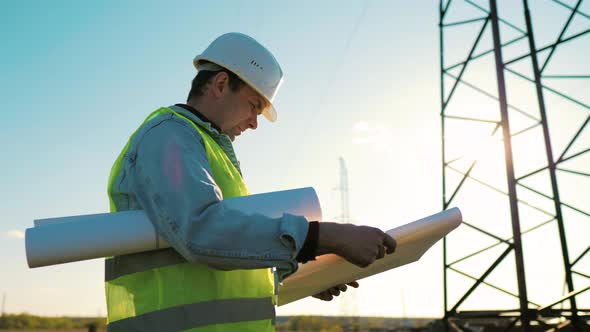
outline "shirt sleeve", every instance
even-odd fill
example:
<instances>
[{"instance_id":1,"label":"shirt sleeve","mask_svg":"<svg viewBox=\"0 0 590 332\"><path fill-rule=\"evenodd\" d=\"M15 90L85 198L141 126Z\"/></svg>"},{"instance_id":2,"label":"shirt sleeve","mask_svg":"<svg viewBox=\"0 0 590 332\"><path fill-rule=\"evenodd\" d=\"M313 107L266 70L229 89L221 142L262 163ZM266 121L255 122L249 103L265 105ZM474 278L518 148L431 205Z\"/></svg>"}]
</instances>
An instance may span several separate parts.
<instances>
[{"instance_id":1,"label":"shirt sleeve","mask_svg":"<svg viewBox=\"0 0 590 332\"><path fill-rule=\"evenodd\" d=\"M261 215L248 215L227 207L223 200L221 191L213 178L202 137L196 130L182 120L172 117L152 125L135 142L130 163L126 166L131 191L160 235L189 262L205 264L213 268L224 270L276 267L278 276L282 280L297 270L297 255L304 243L308 230L308 223L305 217L285 214L280 218L271 218Z\"/></svg>"},{"instance_id":2,"label":"shirt sleeve","mask_svg":"<svg viewBox=\"0 0 590 332\"><path fill-rule=\"evenodd\" d=\"M303 245L296 258L298 262L302 263L306 263L311 260L315 260L317 252L318 247L319 235L319 221L310 221L307 234Z\"/></svg>"}]
</instances>

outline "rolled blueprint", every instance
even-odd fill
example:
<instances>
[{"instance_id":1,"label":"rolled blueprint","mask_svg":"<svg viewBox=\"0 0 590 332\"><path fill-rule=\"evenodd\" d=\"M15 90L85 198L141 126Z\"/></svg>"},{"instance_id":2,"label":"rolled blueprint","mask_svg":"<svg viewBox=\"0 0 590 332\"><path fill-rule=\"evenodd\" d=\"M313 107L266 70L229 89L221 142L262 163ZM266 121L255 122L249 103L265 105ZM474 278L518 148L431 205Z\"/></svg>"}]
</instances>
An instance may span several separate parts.
<instances>
[{"instance_id":1,"label":"rolled blueprint","mask_svg":"<svg viewBox=\"0 0 590 332\"><path fill-rule=\"evenodd\" d=\"M457 208L453 208L387 231L397 242L396 252L376 261L368 267L361 268L348 262L336 255L326 255L320 256L314 261L299 265L298 271L283 281L279 289L278 302L279 306L316 294L335 286L364 278L416 261L435 243L461 224L462 220L461 211Z\"/></svg>"},{"instance_id":2,"label":"rolled blueprint","mask_svg":"<svg viewBox=\"0 0 590 332\"><path fill-rule=\"evenodd\" d=\"M26 230L25 237L25 243L28 266L32 268L104 257L135 253L169 247L165 240L159 237L146 214L141 210L35 220L34 227ZM224 199L223 203L229 208L239 210L246 214L260 214L275 218L280 217L285 213L304 216L309 220L321 221L321 207L315 190L311 187Z\"/></svg>"}]
</instances>

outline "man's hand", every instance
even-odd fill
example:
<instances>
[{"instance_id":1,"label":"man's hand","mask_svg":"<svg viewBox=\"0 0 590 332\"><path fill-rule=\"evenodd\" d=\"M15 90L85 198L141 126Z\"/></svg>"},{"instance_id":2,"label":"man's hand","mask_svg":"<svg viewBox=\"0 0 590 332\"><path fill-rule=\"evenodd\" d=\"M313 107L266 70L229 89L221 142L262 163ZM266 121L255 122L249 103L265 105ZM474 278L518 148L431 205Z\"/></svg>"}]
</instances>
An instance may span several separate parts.
<instances>
[{"instance_id":1,"label":"man's hand","mask_svg":"<svg viewBox=\"0 0 590 332\"><path fill-rule=\"evenodd\" d=\"M354 281L349 283L336 286L324 291L317 294L313 295L313 297L324 301L330 301L336 296L340 295L341 292L345 292L347 289L347 285L352 286L350 287L358 288L359 286L358 282Z\"/></svg>"},{"instance_id":2,"label":"man's hand","mask_svg":"<svg viewBox=\"0 0 590 332\"><path fill-rule=\"evenodd\" d=\"M330 222L321 222L319 228L318 251L318 255L333 253L360 267L367 267L376 260L384 257L385 253L390 254L395 251L396 241L390 236L377 228L366 226L359 226L351 224L342 224Z\"/></svg>"}]
</instances>

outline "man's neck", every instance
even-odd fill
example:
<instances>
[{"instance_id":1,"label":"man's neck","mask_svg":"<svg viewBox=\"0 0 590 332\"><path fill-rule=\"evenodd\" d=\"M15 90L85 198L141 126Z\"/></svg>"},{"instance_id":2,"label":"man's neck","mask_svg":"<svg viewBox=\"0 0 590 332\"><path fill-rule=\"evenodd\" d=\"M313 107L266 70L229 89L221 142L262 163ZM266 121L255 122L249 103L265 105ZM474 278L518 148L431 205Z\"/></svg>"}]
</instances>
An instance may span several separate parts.
<instances>
[{"instance_id":1,"label":"man's neck","mask_svg":"<svg viewBox=\"0 0 590 332\"><path fill-rule=\"evenodd\" d=\"M194 115L198 118L203 121L211 124L213 128L219 132L219 133L223 133L222 132L220 128L210 117L205 114L201 108L195 107L194 102L193 104L189 103L185 104L176 104L176 105L185 109L192 113Z\"/></svg>"}]
</instances>

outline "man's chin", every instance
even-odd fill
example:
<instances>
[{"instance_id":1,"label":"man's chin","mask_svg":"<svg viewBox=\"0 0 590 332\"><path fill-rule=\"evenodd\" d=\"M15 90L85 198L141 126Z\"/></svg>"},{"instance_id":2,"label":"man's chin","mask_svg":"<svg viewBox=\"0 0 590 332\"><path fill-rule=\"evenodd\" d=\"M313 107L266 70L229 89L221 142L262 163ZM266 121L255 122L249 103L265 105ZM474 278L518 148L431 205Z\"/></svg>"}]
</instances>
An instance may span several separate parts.
<instances>
[{"instance_id":1,"label":"man's chin","mask_svg":"<svg viewBox=\"0 0 590 332\"><path fill-rule=\"evenodd\" d=\"M239 136L240 136L242 132L239 131L239 132L231 134L229 136L232 142Z\"/></svg>"}]
</instances>

